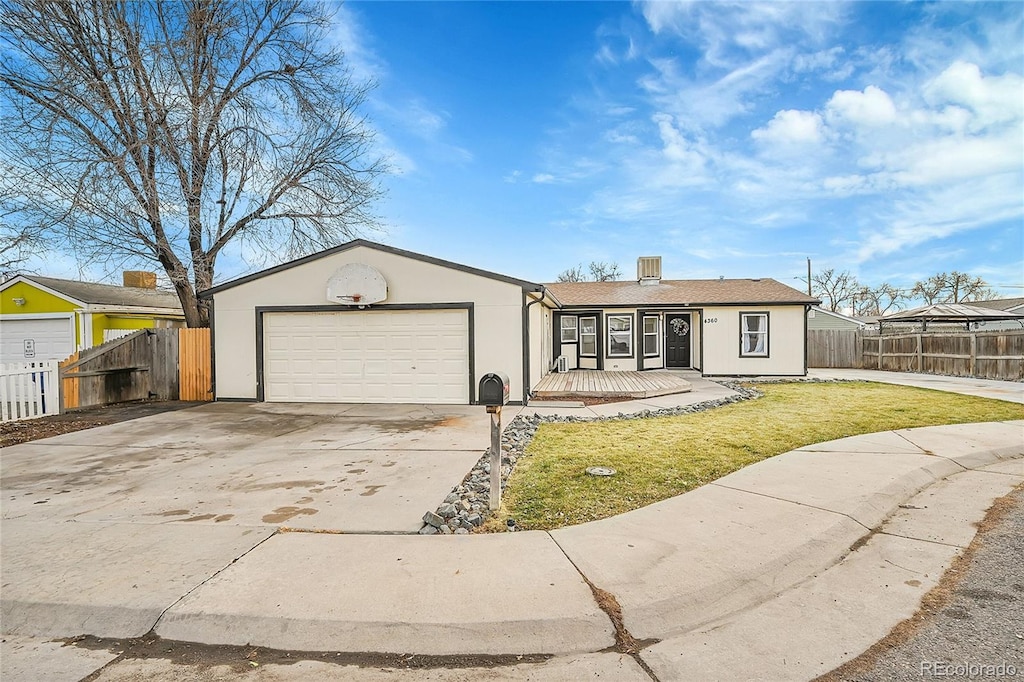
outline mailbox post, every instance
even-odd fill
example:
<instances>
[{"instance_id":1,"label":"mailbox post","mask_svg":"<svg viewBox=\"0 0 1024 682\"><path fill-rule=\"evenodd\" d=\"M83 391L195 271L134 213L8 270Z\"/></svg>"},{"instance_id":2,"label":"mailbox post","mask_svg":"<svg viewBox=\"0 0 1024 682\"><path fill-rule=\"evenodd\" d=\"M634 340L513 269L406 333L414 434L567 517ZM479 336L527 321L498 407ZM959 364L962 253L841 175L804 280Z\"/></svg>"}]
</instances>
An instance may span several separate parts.
<instances>
[{"instance_id":1,"label":"mailbox post","mask_svg":"<svg viewBox=\"0 0 1024 682\"><path fill-rule=\"evenodd\" d=\"M481 378L478 389L478 401L485 406L491 418L490 479L489 510L496 511L501 505L501 409L509 400L509 380L507 375L502 373L488 373Z\"/></svg>"}]
</instances>

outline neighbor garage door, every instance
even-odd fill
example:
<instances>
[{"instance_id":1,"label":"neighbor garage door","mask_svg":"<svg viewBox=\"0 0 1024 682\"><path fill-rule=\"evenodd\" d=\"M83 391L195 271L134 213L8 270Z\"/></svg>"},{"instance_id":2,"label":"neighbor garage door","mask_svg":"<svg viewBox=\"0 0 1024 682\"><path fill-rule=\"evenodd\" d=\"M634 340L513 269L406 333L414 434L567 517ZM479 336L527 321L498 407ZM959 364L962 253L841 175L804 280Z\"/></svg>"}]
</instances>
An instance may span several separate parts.
<instances>
[{"instance_id":1,"label":"neighbor garage door","mask_svg":"<svg viewBox=\"0 0 1024 682\"><path fill-rule=\"evenodd\" d=\"M61 318L9 319L0 321L0 363L13 363L36 362L51 360L64 360L74 352L74 333L71 315Z\"/></svg>"},{"instance_id":2,"label":"neighbor garage door","mask_svg":"<svg viewBox=\"0 0 1024 682\"><path fill-rule=\"evenodd\" d=\"M274 402L331 402L436 403L469 404L469 339L467 310L368 311L297 313L264 313L264 400Z\"/></svg>"}]
</instances>

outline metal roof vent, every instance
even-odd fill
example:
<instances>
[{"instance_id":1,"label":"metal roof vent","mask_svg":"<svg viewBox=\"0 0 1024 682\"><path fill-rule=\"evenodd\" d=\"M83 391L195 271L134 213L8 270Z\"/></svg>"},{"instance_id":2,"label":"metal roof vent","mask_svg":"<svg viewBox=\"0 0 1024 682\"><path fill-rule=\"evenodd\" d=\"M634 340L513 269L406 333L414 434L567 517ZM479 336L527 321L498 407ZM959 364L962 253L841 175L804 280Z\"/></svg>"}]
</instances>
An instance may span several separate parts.
<instances>
[{"instance_id":1,"label":"metal roof vent","mask_svg":"<svg viewBox=\"0 0 1024 682\"><path fill-rule=\"evenodd\" d=\"M661 256L649 256L647 257L639 257L637 261L637 276L638 280L641 285L650 285L659 283L662 277Z\"/></svg>"}]
</instances>

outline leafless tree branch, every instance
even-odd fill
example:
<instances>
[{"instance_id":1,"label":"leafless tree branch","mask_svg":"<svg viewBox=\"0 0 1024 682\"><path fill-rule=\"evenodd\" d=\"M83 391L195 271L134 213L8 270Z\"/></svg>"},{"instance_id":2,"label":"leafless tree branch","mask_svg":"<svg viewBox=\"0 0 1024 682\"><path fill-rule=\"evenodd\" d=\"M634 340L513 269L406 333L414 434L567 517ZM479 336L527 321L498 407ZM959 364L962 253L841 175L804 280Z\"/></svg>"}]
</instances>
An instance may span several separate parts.
<instances>
[{"instance_id":1,"label":"leafless tree branch","mask_svg":"<svg viewBox=\"0 0 1024 682\"><path fill-rule=\"evenodd\" d=\"M373 152L373 132L360 110L371 84L355 82L339 49L328 44L329 8L300 0L3 0L0 4L0 96L6 112L7 135L0 145L0 161L7 171L0 180L0 207L14 224L44 226L89 257L146 261L164 270L177 291L190 326L208 325L208 313L195 294L213 284L216 259L232 242L266 250L277 259L329 247L378 224L373 207L381 195L379 180L387 165Z\"/></svg>"}]
</instances>

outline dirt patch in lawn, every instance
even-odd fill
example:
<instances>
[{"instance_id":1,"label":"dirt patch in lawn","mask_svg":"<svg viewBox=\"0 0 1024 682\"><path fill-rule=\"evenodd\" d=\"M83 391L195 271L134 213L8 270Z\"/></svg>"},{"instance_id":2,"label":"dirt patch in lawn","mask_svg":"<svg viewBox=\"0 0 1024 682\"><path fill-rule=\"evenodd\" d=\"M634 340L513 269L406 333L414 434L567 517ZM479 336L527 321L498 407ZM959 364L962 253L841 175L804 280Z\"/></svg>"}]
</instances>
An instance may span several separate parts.
<instances>
[{"instance_id":1,"label":"dirt patch in lawn","mask_svg":"<svg viewBox=\"0 0 1024 682\"><path fill-rule=\"evenodd\" d=\"M5 447L96 427L130 420L138 418L197 406L205 403L180 401L145 401L85 409L36 419L0 423L0 447Z\"/></svg>"}]
</instances>

